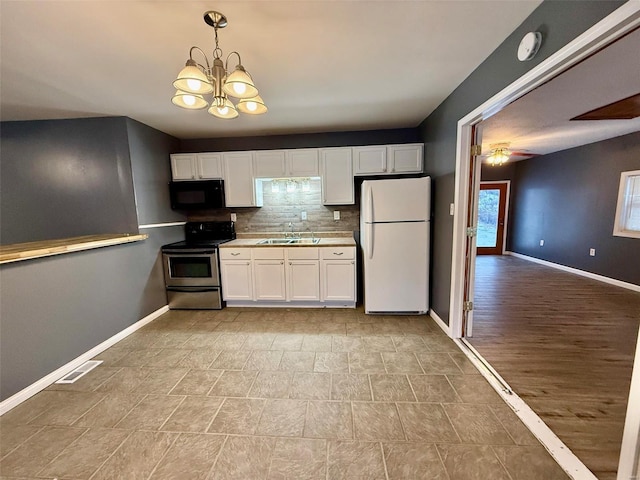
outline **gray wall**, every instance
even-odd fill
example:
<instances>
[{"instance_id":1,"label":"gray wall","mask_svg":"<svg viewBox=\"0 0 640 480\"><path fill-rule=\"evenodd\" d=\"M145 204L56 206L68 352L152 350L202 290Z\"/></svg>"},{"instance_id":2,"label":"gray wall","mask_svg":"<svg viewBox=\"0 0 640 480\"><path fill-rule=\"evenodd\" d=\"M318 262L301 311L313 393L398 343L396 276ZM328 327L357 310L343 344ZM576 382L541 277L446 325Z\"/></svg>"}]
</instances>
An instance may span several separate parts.
<instances>
[{"instance_id":1,"label":"gray wall","mask_svg":"<svg viewBox=\"0 0 640 480\"><path fill-rule=\"evenodd\" d=\"M161 245L184 239L183 226L142 230L150 236L146 241L39 259L0 265L0 400L4 400L166 304L166 300L159 251ZM134 232L138 230L133 184L140 217L146 223L160 223L185 219L170 210L166 194L170 173L168 155L176 148L177 140L136 122L120 118L108 120L118 124L117 148L112 145L112 155L104 154L100 160L106 171L117 168L123 178L133 179L132 187L114 201L120 202L125 210L133 213ZM80 139L75 135L64 136L58 143L61 151L80 151L84 145L103 144L104 130L93 128L96 119L74 121L74 131L82 131L86 134ZM32 144L28 148L44 162L50 153L54 158L56 151L50 151L49 134L41 139L33 133L32 122L15 122L14 134L20 136L19 127L30 133ZM23 177L24 186L36 196L35 185L28 181L32 177L45 177L50 171L15 168L3 172L3 182L12 183L11 175ZM93 202L86 175L70 175L68 190L85 192L84 201ZM99 228L101 218L108 224L110 203L106 200L99 212L85 211L82 215L93 215ZM26 218L37 214L38 205L32 205L21 213ZM83 168L84 156L77 158L77 168ZM3 191L2 203L12 199Z\"/></svg>"},{"instance_id":2,"label":"gray wall","mask_svg":"<svg viewBox=\"0 0 640 480\"><path fill-rule=\"evenodd\" d=\"M513 207L513 224L510 235L512 251L623 281L640 285L640 239L612 236L621 171L640 170L640 133L634 133L608 140L539 157L516 163L516 179L517 189L512 197ZM596 257L589 256L589 248L596 248ZM541 239L545 241L544 247L538 246Z\"/></svg>"},{"instance_id":3,"label":"gray wall","mask_svg":"<svg viewBox=\"0 0 640 480\"><path fill-rule=\"evenodd\" d=\"M432 285L431 300L433 310L448 324L449 318L453 224L453 218L449 214L449 205L454 199L456 136L457 121L561 48L624 3L619 1L554 1L546 0L449 96L420 126L421 135L425 145L425 173L432 177L433 194ZM529 31L540 31L543 35L543 43L536 57L528 62L519 62L516 57L517 47L522 37Z\"/></svg>"},{"instance_id":4,"label":"gray wall","mask_svg":"<svg viewBox=\"0 0 640 480\"><path fill-rule=\"evenodd\" d=\"M1 164L0 176L2 199L0 210L1 230L0 243L8 244L96 234L138 233L125 119L121 117L105 118L36 121L32 122L4 122L0 131Z\"/></svg>"}]
</instances>

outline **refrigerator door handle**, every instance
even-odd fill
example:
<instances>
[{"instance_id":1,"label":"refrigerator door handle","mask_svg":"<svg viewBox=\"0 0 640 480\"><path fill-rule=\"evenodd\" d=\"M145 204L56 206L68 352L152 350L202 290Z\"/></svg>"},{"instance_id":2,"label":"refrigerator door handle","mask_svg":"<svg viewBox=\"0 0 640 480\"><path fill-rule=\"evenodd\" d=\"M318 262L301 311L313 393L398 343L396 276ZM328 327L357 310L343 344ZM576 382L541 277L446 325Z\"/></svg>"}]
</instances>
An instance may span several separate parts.
<instances>
[{"instance_id":1,"label":"refrigerator door handle","mask_svg":"<svg viewBox=\"0 0 640 480\"><path fill-rule=\"evenodd\" d=\"M373 234L374 229L373 228L373 224L369 223L365 224L367 229L366 233L367 245L367 259L371 259L373 255L373 245L374 241Z\"/></svg>"},{"instance_id":2,"label":"refrigerator door handle","mask_svg":"<svg viewBox=\"0 0 640 480\"><path fill-rule=\"evenodd\" d=\"M373 222L373 196L372 189L370 185L367 185L367 217L369 218L365 218L365 222Z\"/></svg>"}]
</instances>

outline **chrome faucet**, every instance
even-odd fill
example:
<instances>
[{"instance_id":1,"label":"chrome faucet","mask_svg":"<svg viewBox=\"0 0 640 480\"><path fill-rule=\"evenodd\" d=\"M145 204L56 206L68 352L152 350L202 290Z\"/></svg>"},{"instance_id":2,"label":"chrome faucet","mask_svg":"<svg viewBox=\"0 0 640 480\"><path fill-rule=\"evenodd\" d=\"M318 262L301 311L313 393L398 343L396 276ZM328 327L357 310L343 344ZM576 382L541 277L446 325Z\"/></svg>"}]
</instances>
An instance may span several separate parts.
<instances>
[{"instance_id":1,"label":"chrome faucet","mask_svg":"<svg viewBox=\"0 0 640 480\"><path fill-rule=\"evenodd\" d=\"M306 229L309 233L310 231L312 242L315 242L315 236L313 231L308 227Z\"/></svg>"},{"instance_id":2,"label":"chrome faucet","mask_svg":"<svg viewBox=\"0 0 640 480\"><path fill-rule=\"evenodd\" d=\"M290 238L297 238L297 236L294 230L294 227L291 221L290 223L289 221L288 226L291 232L285 232L285 238L289 237Z\"/></svg>"}]
</instances>

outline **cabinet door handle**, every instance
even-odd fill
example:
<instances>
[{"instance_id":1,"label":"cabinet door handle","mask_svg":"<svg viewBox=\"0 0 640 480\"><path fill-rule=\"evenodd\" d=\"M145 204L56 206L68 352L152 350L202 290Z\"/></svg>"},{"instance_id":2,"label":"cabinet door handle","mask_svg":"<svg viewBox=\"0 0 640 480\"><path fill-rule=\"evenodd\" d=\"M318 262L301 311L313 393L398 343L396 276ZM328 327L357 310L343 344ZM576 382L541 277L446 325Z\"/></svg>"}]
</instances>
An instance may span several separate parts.
<instances>
[{"instance_id":1,"label":"cabinet door handle","mask_svg":"<svg viewBox=\"0 0 640 480\"><path fill-rule=\"evenodd\" d=\"M252 264L249 262L247 262L246 265L248 265L248 266Z\"/></svg>"},{"instance_id":2,"label":"cabinet door handle","mask_svg":"<svg viewBox=\"0 0 640 480\"><path fill-rule=\"evenodd\" d=\"M352 261L351 264L354 264L356 262Z\"/></svg>"},{"instance_id":3,"label":"cabinet door handle","mask_svg":"<svg viewBox=\"0 0 640 480\"><path fill-rule=\"evenodd\" d=\"M333 252L334 255L338 255L339 256L343 255L343 252Z\"/></svg>"},{"instance_id":4,"label":"cabinet door handle","mask_svg":"<svg viewBox=\"0 0 640 480\"><path fill-rule=\"evenodd\" d=\"M292 265L292 262L289 262L289 265Z\"/></svg>"},{"instance_id":5,"label":"cabinet door handle","mask_svg":"<svg viewBox=\"0 0 640 480\"><path fill-rule=\"evenodd\" d=\"M241 254L238 252L231 252L232 257L233 256L237 256Z\"/></svg>"},{"instance_id":6,"label":"cabinet door handle","mask_svg":"<svg viewBox=\"0 0 640 480\"><path fill-rule=\"evenodd\" d=\"M280 264L283 265L284 263L284 261L281 261Z\"/></svg>"}]
</instances>

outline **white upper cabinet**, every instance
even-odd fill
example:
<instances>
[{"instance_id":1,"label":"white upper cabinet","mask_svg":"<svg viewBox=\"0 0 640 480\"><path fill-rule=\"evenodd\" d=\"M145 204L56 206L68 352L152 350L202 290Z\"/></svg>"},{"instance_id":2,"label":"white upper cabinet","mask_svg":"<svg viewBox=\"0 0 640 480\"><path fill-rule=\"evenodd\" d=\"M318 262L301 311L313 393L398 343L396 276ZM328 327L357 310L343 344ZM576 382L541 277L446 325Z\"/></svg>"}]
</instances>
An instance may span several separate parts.
<instances>
[{"instance_id":1,"label":"white upper cabinet","mask_svg":"<svg viewBox=\"0 0 640 480\"><path fill-rule=\"evenodd\" d=\"M295 149L286 151L287 169L289 176L296 177L315 177L319 175L319 170L318 149Z\"/></svg>"},{"instance_id":2,"label":"white upper cabinet","mask_svg":"<svg viewBox=\"0 0 640 480\"><path fill-rule=\"evenodd\" d=\"M196 154L170 154L171 164L172 178L174 181L185 180L194 180L197 178L196 163Z\"/></svg>"},{"instance_id":3,"label":"white upper cabinet","mask_svg":"<svg viewBox=\"0 0 640 480\"><path fill-rule=\"evenodd\" d=\"M379 146L375 146L353 147L353 152L354 174L357 175L383 174L387 172L387 153L386 146L383 145Z\"/></svg>"},{"instance_id":4,"label":"white upper cabinet","mask_svg":"<svg viewBox=\"0 0 640 480\"><path fill-rule=\"evenodd\" d=\"M200 153L196 154L174 154L170 155L171 161L172 177L173 181L188 180L220 179L224 177L223 172L222 155L219 153Z\"/></svg>"},{"instance_id":5,"label":"white upper cabinet","mask_svg":"<svg viewBox=\"0 0 640 480\"><path fill-rule=\"evenodd\" d=\"M253 152L226 152L222 153L222 157L225 175L225 199L226 207L240 207L261 206L256 204L256 197L254 189Z\"/></svg>"},{"instance_id":6,"label":"white upper cabinet","mask_svg":"<svg viewBox=\"0 0 640 480\"><path fill-rule=\"evenodd\" d=\"M323 204L328 205L338 205L355 204L352 156L352 151L351 147L341 147L339 148L328 148L320 149L322 185L322 194Z\"/></svg>"},{"instance_id":7,"label":"white upper cabinet","mask_svg":"<svg viewBox=\"0 0 640 480\"><path fill-rule=\"evenodd\" d=\"M402 144L398 145L387 145L387 155L390 171L390 173L422 173L423 167L423 144Z\"/></svg>"},{"instance_id":8,"label":"white upper cabinet","mask_svg":"<svg viewBox=\"0 0 640 480\"><path fill-rule=\"evenodd\" d=\"M318 149L295 149L293 150L267 150L254 152L254 162L255 178L261 178L302 177L313 177L319 175L318 164Z\"/></svg>"},{"instance_id":9,"label":"white upper cabinet","mask_svg":"<svg viewBox=\"0 0 640 480\"><path fill-rule=\"evenodd\" d=\"M423 166L423 144L399 144L397 145L388 145L357 147L353 147L354 155L354 175L388 175L410 173L421 173Z\"/></svg>"}]
</instances>

